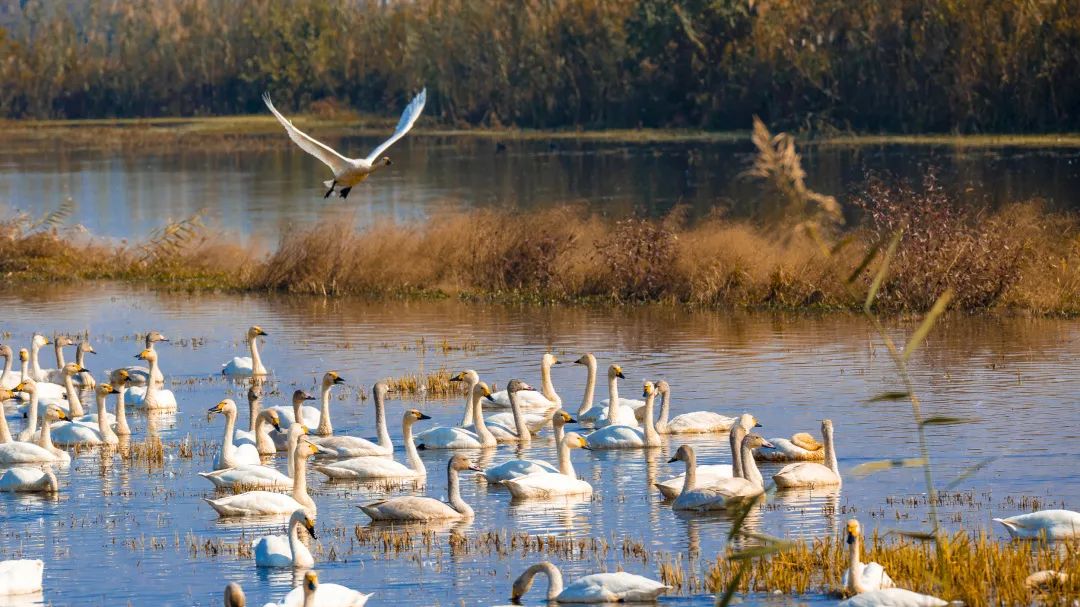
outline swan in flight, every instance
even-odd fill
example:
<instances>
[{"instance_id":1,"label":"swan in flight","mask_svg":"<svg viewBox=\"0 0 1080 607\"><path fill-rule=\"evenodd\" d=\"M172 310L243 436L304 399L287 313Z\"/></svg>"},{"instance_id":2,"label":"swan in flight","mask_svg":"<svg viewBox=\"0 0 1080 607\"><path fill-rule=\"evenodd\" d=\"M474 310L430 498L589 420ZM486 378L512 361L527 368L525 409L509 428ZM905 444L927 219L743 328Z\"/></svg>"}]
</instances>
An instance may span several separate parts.
<instances>
[{"instance_id":1,"label":"swan in flight","mask_svg":"<svg viewBox=\"0 0 1080 607\"><path fill-rule=\"evenodd\" d=\"M565 586L561 572L553 563L545 561L531 566L514 581L512 589L512 600L517 603L529 590L536 575L542 573L547 575L549 581L546 597L549 602L566 603L637 603L654 602L658 596L671 588L662 583L654 580L626 572L602 573L583 576Z\"/></svg>"},{"instance_id":2,"label":"swan in flight","mask_svg":"<svg viewBox=\"0 0 1080 607\"><path fill-rule=\"evenodd\" d=\"M847 534L846 540L849 546L849 567L842 576L842 584L849 590L856 593L879 590L893 587L894 583L881 565L875 562L862 563L860 559L860 552L863 540L861 525L856 519L850 519L847 523Z\"/></svg>"},{"instance_id":3,"label":"swan in flight","mask_svg":"<svg viewBox=\"0 0 1080 607\"><path fill-rule=\"evenodd\" d=\"M323 182L329 189L323 197L327 198L339 188L338 193L341 198L346 198L353 187L364 181L371 174L381 168L392 164L390 157L379 156L410 131L423 110L426 102L426 87L408 105L403 112L393 134L385 141L377 147L365 158L352 159L343 156L325 144L311 137L297 128L275 108L268 93L264 93L263 101L280 123L284 126L289 137L302 149L326 164L333 171L334 179Z\"/></svg>"}]
</instances>

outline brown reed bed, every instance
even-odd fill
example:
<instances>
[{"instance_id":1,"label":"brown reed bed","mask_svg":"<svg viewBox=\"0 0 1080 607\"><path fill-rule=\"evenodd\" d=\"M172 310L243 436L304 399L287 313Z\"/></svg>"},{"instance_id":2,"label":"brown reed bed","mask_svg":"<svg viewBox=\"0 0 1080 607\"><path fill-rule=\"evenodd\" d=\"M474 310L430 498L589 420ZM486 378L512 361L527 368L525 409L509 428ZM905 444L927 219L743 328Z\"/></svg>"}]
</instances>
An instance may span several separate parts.
<instances>
[{"instance_id":1,"label":"brown reed bed","mask_svg":"<svg viewBox=\"0 0 1080 607\"><path fill-rule=\"evenodd\" d=\"M389 396L406 397L419 395L440 398L465 394L463 383L449 381L453 374L448 369L440 369L430 373L408 374L398 377L388 378L384 380L391 389Z\"/></svg>"}]
</instances>

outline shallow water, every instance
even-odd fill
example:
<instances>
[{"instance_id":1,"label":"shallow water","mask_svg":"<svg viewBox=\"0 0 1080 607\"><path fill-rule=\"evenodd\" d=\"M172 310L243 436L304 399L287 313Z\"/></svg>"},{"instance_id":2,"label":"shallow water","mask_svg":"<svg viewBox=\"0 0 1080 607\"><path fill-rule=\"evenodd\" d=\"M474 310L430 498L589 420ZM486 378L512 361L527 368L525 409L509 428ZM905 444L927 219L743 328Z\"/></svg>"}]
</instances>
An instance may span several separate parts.
<instances>
[{"instance_id":1,"label":"shallow water","mask_svg":"<svg viewBox=\"0 0 1080 607\"><path fill-rule=\"evenodd\" d=\"M47 562L44 600L55 605L218 605L225 581L241 582L254 606L283 596L293 583L291 571L259 571L252 560L224 551L208 555L207 542L233 543L283 531L284 525L266 521L224 522L201 499L213 495L209 484L194 473L212 468L211 450L199 447L219 441L224 421L206 419L206 410L227 395L243 401L244 388L220 379L220 364L241 351L244 327L257 322L269 333L262 353L279 392L267 397L265 406L277 404L297 386L312 390L324 371L335 368L349 381L332 404L336 432L374 436L371 401L361 402L356 393L378 379L436 370L472 368L501 385L514 376L538 383L538 357L549 348L566 361L592 350L604 365L616 360L624 366L623 396L636 396L643 378L670 380L675 413L702 409L755 413L767 438L817 430L823 417L835 420L841 471L871 459L913 457L917 451L909 409L903 403L866 403L871 396L898 387L887 358L860 318L697 313L668 309L517 308L438 302L372 303L302 299L164 294L100 285L41 289L32 295L3 293L5 344L27 346L33 331L89 332L99 353L88 364L97 373L125 364L141 349L134 333L156 327L173 340L160 349L163 368L181 406L175 416L132 416L135 442L156 431L170 446L163 470L129 463L117 456L86 452L59 473L61 491L56 500L0 494L0 558L42 558ZM478 512L474 522L438 527L429 546L420 538L396 555L356 540L356 527L369 524L356 505L385 497L385 487L325 483L321 474L308 472L319 511L315 553L321 580L376 593L371 605L487 605L508 603L511 580L528 564L545 557L562 564L570 577L616 567L657 578L662 554L682 554L686 570L697 573L723 551L730 522L724 515L678 516L650 490L650 481L681 472L681 464L666 464L681 439L665 439L665 447L649 452L572 452L577 473L597 489L592 501L511 505L508 494L463 476L463 494ZM928 414L973 417L972 424L936 427L929 438L937 476L944 485L966 467L990 455L1001 457L958 486L943 507L945 526L1006 536L989 519L1019 513L1021 498L1037 498L1041 507L1078 506L1080 451L1074 408L1080 384L1077 323L1053 320L954 318L940 325L911 364ZM835 535L849 516L858 516L867 528L925 529L927 515L921 473L915 469L895 469L862 478L847 476L840 492L780 494L752 515L751 529L786 537L807 538ZM523 532L607 542L607 548L568 559L558 553L501 558L475 538L489 532ZM409 399L389 401L390 434L399 442L403 408L418 406L435 419L421 424L454 424L462 414L460 399ZM566 364L554 367L553 379L568 409L577 410L586 370ZM423 452L429 472L425 493L445 497L447 452ZM689 438L702 463L727 462L726 436ZM753 595L747 604L828 603L820 596L790 598ZM547 432L525 455L554 461L554 450ZM712 605L712 598L701 594L666 597L669 604ZM643 543L650 555L647 562L624 552L624 540ZM197 444L192 459L180 457L174 444L188 436ZM515 450L501 446L485 463L512 459ZM466 547L449 542L452 531L472 540ZM526 603L541 604L543 590L535 588ZM52 366L52 349L45 349L42 365ZM13 429L23 423L7 408ZM897 336L913 328L899 324ZM765 477L778 466L764 465Z\"/></svg>"},{"instance_id":2,"label":"shallow water","mask_svg":"<svg viewBox=\"0 0 1080 607\"><path fill-rule=\"evenodd\" d=\"M392 147L393 166L354 189L348 200L323 201L322 181L330 177L321 163L292 146L240 151L148 148L135 151L74 149L61 142L31 149L15 146L0 147L0 205L40 216L70 197L78 207L70 222L84 224L93 234L140 240L169 220L178 220L204 209L207 221L231 233L274 240L283 226L320 221L329 212L345 214L360 225L378 218L417 219L437 209L487 206L530 208L585 201L591 209L614 215L637 213L661 215L676 205L685 205L693 217L721 211L742 217L759 213L771 200L755 182L739 177L752 160L750 143L670 143L648 144L554 141L509 141L505 152L497 152L495 140L413 136ZM1039 198L1051 208L1080 209L1080 150L1057 148L962 148L946 146L883 145L854 147L806 146L801 150L810 188L842 197L859 187L868 171L885 171L919 183L929 167L937 168L941 183L960 198L978 205L993 205ZM374 138L327 139L347 151L366 150L377 143Z\"/></svg>"}]
</instances>

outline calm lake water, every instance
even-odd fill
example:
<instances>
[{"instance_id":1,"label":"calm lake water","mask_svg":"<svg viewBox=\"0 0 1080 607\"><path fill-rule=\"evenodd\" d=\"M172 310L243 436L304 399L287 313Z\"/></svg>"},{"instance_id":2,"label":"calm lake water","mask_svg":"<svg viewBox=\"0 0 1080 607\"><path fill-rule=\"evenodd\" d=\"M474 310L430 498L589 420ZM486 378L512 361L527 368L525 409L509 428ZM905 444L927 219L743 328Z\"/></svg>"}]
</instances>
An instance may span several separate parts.
<instances>
[{"instance_id":1,"label":"calm lake water","mask_svg":"<svg viewBox=\"0 0 1080 607\"><path fill-rule=\"evenodd\" d=\"M327 212L342 214L361 224L383 217L415 220L434 210L482 206L531 208L554 204L585 202L593 209L617 215L640 213L659 215L682 203L697 217L720 209L739 217L759 213L768 202L758 184L740 177L752 158L750 142L642 144L558 141L509 141L501 152L493 139L412 136L396 144L390 152L395 165L353 190L348 200L323 201L322 181L331 177L323 165L300 150L274 139L275 147L237 145L238 151L145 148L134 152L74 149L58 141L54 146L0 148L0 205L41 215L70 197L79 209L71 221L84 224L93 234L140 240L170 219L181 219L205 208L207 221L231 233L275 240L283 227L325 219ZM1052 208L1080 209L1080 150L1064 148L972 148L884 145L852 147L804 146L801 150L810 188L843 197L859 187L868 171L886 171L919 184L928 167L937 169L942 183L960 198L982 206L1041 198ZM365 152L377 143L376 138L327 138L346 152Z\"/></svg>"},{"instance_id":2,"label":"calm lake water","mask_svg":"<svg viewBox=\"0 0 1080 607\"><path fill-rule=\"evenodd\" d=\"M47 562L44 601L56 605L218 605L225 581L241 582L252 605L280 599L293 584L292 571L259 571L251 558L204 548L221 541L225 547L284 529L283 524L221 521L202 499L214 495L209 484L194 473L212 469L212 450L223 430L220 416L208 424L205 410L227 395L242 400L244 388L221 379L220 364L242 351L245 327L258 323L269 333L262 350L276 391L264 405L281 404L296 386L311 390L324 371L336 368L348 382L332 405L336 432L373 437L372 401L361 402L356 392L382 378L447 369L476 368L484 379L503 385L513 377L539 382L538 358L549 349L568 361L589 350L605 365L620 362L628 376L622 390L634 394L643 378L666 378L672 385L675 413L705 409L731 414L750 411L761 421L767 438L818 429L822 417L835 421L841 471L874 459L913 457L917 449L909 409L902 403L866 403L874 394L899 388L882 346L859 317L695 313L664 308L607 309L476 306L450 302L386 303L150 293L106 284L0 293L5 344L28 347L32 332L89 332L99 353L88 362L96 373L129 363L141 347L134 334L155 327L173 340L159 349L163 371L181 406L174 416L132 416L135 442L155 432L171 446L189 436L198 447L189 459L170 446L163 468L129 464L116 455L85 452L58 473L62 490L56 499L0 494L0 558L42 558ZM666 439L661 450L573 454L575 468L597 491L591 501L512 505L508 494L463 476L463 494L478 512L474 522L440 527L395 554L357 540L369 521L355 506L387 496L387 487L326 483L320 473L308 472L318 510L319 538L313 545L321 580L375 593L371 605L506 605L512 580L527 564L546 557L560 564L569 577L619 568L656 578L665 554L682 555L685 570L697 574L724 549L731 522L723 516L677 516L651 488L651 481L681 472L681 465L665 463L683 439ZM1080 325L1069 321L955 317L940 325L911 363L928 414L975 418L971 424L938 427L928 436L937 474L943 485L984 457L998 458L952 491L943 508L946 526L1006 537L990 518L1020 513L1022 499L1036 499L1040 507L1080 506L1080 444L1075 414L1080 385ZM920 471L896 469L861 478L847 475L839 492L779 494L751 516L751 529L792 538L834 537L853 514L869 528L925 529L927 514ZM501 557L476 539L489 532L522 532L607 542L608 548L573 558L552 554ZM390 432L400 446L400 418L405 407L419 406L439 424L452 424L462 415L460 399L406 399L389 401ZM559 365L552 376L568 408L577 408L586 376L582 366ZM429 471L426 488L392 488L444 497L446 452L423 452ZM724 436L690 438L702 463L729 461ZM746 604L832 604L825 596L785 597L752 596ZM699 592L666 597L664 604L712 605L712 598ZM547 433L525 455L554 460L554 450ZM641 542L649 553L648 562L623 552L624 541ZM514 449L501 447L481 461L496 463L515 457ZM914 327L900 322L891 328L899 339ZM467 547L449 543L452 532L471 540ZM527 604L542 604L540 587L527 596ZM22 424L10 406L5 413L15 429Z\"/></svg>"}]
</instances>

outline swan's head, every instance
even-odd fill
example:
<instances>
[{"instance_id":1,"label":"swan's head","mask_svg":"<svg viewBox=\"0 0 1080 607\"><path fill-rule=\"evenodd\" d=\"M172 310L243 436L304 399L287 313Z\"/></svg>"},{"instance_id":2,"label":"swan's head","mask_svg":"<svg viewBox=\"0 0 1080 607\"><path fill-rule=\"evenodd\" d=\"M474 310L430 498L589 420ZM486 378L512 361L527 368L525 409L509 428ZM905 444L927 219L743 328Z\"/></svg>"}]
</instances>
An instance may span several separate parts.
<instances>
[{"instance_id":1,"label":"swan's head","mask_svg":"<svg viewBox=\"0 0 1080 607\"><path fill-rule=\"evenodd\" d=\"M47 485L45 492L48 493L58 493L59 489L58 480L54 473L50 468L44 471Z\"/></svg>"},{"instance_id":2,"label":"swan's head","mask_svg":"<svg viewBox=\"0 0 1080 607\"><path fill-rule=\"evenodd\" d=\"M322 382L324 388L334 385L338 385L345 384L346 380L339 375L336 371L330 371L326 373L325 372Z\"/></svg>"},{"instance_id":3,"label":"swan's head","mask_svg":"<svg viewBox=\"0 0 1080 607\"><path fill-rule=\"evenodd\" d=\"M292 398L292 402L294 405L303 403L305 401L311 401L316 400L316 398L302 390L298 390L294 391Z\"/></svg>"},{"instance_id":4,"label":"swan's head","mask_svg":"<svg viewBox=\"0 0 1080 607\"><path fill-rule=\"evenodd\" d=\"M392 161L389 157L385 156L379 160L379 164L384 167L392 166L393 162Z\"/></svg>"},{"instance_id":5,"label":"swan's head","mask_svg":"<svg viewBox=\"0 0 1080 607\"><path fill-rule=\"evenodd\" d=\"M305 597L316 592L319 584L317 573L313 571L307 571L304 576L304 593Z\"/></svg>"},{"instance_id":6,"label":"swan's head","mask_svg":"<svg viewBox=\"0 0 1080 607\"><path fill-rule=\"evenodd\" d=\"M266 413L269 421L274 429L279 432L282 431L280 423L280 418L276 411L272 410L268 410Z\"/></svg>"},{"instance_id":7,"label":"swan's head","mask_svg":"<svg viewBox=\"0 0 1080 607\"><path fill-rule=\"evenodd\" d=\"M91 344L87 341L83 341L78 344L78 350L83 353L88 354L92 354L96 355L97 353Z\"/></svg>"},{"instance_id":8,"label":"swan's head","mask_svg":"<svg viewBox=\"0 0 1080 607\"><path fill-rule=\"evenodd\" d=\"M304 456L313 455L321 452L322 450L320 447L302 435L297 444L297 451L300 456Z\"/></svg>"},{"instance_id":9,"label":"swan's head","mask_svg":"<svg viewBox=\"0 0 1080 607\"><path fill-rule=\"evenodd\" d=\"M256 325L249 328L247 335L248 339L253 339L259 336L267 336L268 334L260 327Z\"/></svg>"},{"instance_id":10,"label":"swan's head","mask_svg":"<svg viewBox=\"0 0 1080 607\"><path fill-rule=\"evenodd\" d=\"M519 603L521 598L531 589L535 575L547 567L555 567L549 562L541 562L530 567L517 578L513 583L511 600L515 603Z\"/></svg>"},{"instance_id":11,"label":"swan's head","mask_svg":"<svg viewBox=\"0 0 1080 607\"><path fill-rule=\"evenodd\" d=\"M655 394L656 392L654 383L650 381L645 381L643 385L643 397L648 397Z\"/></svg>"},{"instance_id":12,"label":"swan's head","mask_svg":"<svg viewBox=\"0 0 1080 607\"><path fill-rule=\"evenodd\" d=\"M567 447L573 449L578 449L591 450L585 438L577 433L571 432L566 434L563 440Z\"/></svg>"},{"instance_id":13,"label":"swan's head","mask_svg":"<svg viewBox=\"0 0 1080 607\"><path fill-rule=\"evenodd\" d=\"M414 422L422 420L429 420L433 418L423 413L417 409L410 409L405 412L404 416L405 422Z\"/></svg>"},{"instance_id":14,"label":"swan's head","mask_svg":"<svg viewBox=\"0 0 1080 607\"><path fill-rule=\"evenodd\" d=\"M480 381L475 385L474 390L474 396L478 396L481 398L486 398L491 400L493 394L489 386L484 382Z\"/></svg>"},{"instance_id":15,"label":"swan's head","mask_svg":"<svg viewBox=\"0 0 1080 607\"><path fill-rule=\"evenodd\" d=\"M750 433L743 440L743 446L751 449L755 449L763 447L766 448L776 448L773 444L756 433Z\"/></svg>"},{"instance_id":16,"label":"swan's head","mask_svg":"<svg viewBox=\"0 0 1080 607\"><path fill-rule=\"evenodd\" d=\"M608 374L609 379L617 378L626 379L626 378L620 365L614 364L609 367Z\"/></svg>"},{"instance_id":17,"label":"swan's head","mask_svg":"<svg viewBox=\"0 0 1080 607\"><path fill-rule=\"evenodd\" d=\"M9 359L13 357L13 350L5 344L0 346L0 356L3 356Z\"/></svg>"},{"instance_id":18,"label":"swan's head","mask_svg":"<svg viewBox=\"0 0 1080 607\"><path fill-rule=\"evenodd\" d=\"M449 463L449 469L452 471L459 471L470 470L480 472L484 471L480 467L472 463L468 457L462 454L459 454L452 457Z\"/></svg>"},{"instance_id":19,"label":"swan's head","mask_svg":"<svg viewBox=\"0 0 1080 607\"><path fill-rule=\"evenodd\" d=\"M554 365L559 364L558 358L553 354L549 353L545 353L542 358L542 366L550 367Z\"/></svg>"},{"instance_id":20,"label":"swan's head","mask_svg":"<svg viewBox=\"0 0 1080 607\"><path fill-rule=\"evenodd\" d=\"M232 399L225 399L208 409L208 421L211 420L214 414L226 414L230 412L235 414L237 410L235 403Z\"/></svg>"},{"instance_id":21,"label":"swan's head","mask_svg":"<svg viewBox=\"0 0 1080 607\"><path fill-rule=\"evenodd\" d=\"M56 406L49 406L46 410L44 417L46 421L71 421L70 416L62 409Z\"/></svg>"},{"instance_id":22,"label":"swan's head","mask_svg":"<svg viewBox=\"0 0 1080 607\"><path fill-rule=\"evenodd\" d=\"M59 336L55 337L54 342L56 346L60 347L64 347L74 345L75 343L69 336Z\"/></svg>"},{"instance_id":23,"label":"swan's head","mask_svg":"<svg viewBox=\"0 0 1080 607\"><path fill-rule=\"evenodd\" d=\"M861 524L855 519L850 519L847 523L846 528L847 534L846 541L849 545L857 542L861 537Z\"/></svg>"},{"instance_id":24,"label":"swan's head","mask_svg":"<svg viewBox=\"0 0 1080 607\"><path fill-rule=\"evenodd\" d=\"M390 391L390 386L386 382L380 381L375 383L372 389L373 394L377 400L383 400L388 392Z\"/></svg>"},{"instance_id":25,"label":"swan's head","mask_svg":"<svg viewBox=\"0 0 1080 607\"><path fill-rule=\"evenodd\" d=\"M47 346L51 341L46 337L40 334L35 334L32 339L32 345L38 347Z\"/></svg>"},{"instance_id":26,"label":"swan's head","mask_svg":"<svg viewBox=\"0 0 1080 607\"><path fill-rule=\"evenodd\" d=\"M469 369L453 375L449 380L451 382L464 382L468 384L475 384L480 381L478 373L474 370Z\"/></svg>"},{"instance_id":27,"label":"swan's head","mask_svg":"<svg viewBox=\"0 0 1080 607\"><path fill-rule=\"evenodd\" d=\"M591 367L595 367L596 363L596 360L594 355L590 353L586 353L573 362L576 364L583 365Z\"/></svg>"},{"instance_id":28,"label":"swan's head","mask_svg":"<svg viewBox=\"0 0 1080 607\"><path fill-rule=\"evenodd\" d=\"M576 419L572 417L569 413L563 410L557 410L552 417L552 421L555 426L562 426L569 423L577 423Z\"/></svg>"},{"instance_id":29,"label":"swan's head","mask_svg":"<svg viewBox=\"0 0 1080 607\"><path fill-rule=\"evenodd\" d=\"M29 353L27 349L23 348L19 350L19 357L21 362L27 362L29 359Z\"/></svg>"},{"instance_id":30,"label":"swan's head","mask_svg":"<svg viewBox=\"0 0 1080 607\"><path fill-rule=\"evenodd\" d=\"M674 463L680 461L685 462L694 460L694 452L692 447L688 445L682 445L677 450L673 457L667 463Z\"/></svg>"},{"instance_id":31,"label":"swan's head","mask_svg":"<svg viewBox=\"0 0 1080 607\"><path fill-rule=\"evenodd\" d=\"M81 373L85 372L89 372L89 370L82 366L76 363L66 363L62 370L63 374L72 376Z\"/></svg>"},{"instance_id":32,"label":"swan's head","mask_svg":"<svg viewBox=\"0 0 1080 607\"><path fill-rule=\"evenodd\" d=\"M20 382L14 389L14 391L19 392L23 392L31 394L36 391L36 382L31 378L27 377Z\"/></svg>"},{"instance_id":33,"label":"swan's head","mask_svg":"<svg viewBox=\"0 0 1080 607\"><path fill-rule=\"evenodd\" d=\"M246 607L246 598L240 585L234 582L229 584L225 587L224 594L224 603L225 607Z\"/></svg>"},{"instance_id":34,"label":"swan's head","mask_svg":"<svg viewBox=\"0 0 1080 607\"><path fill-rule=\"evenodd\" d=\"M5 389L0 388L0 401L4 401L14 399L15 395L13 391Z\"/></svg>"},{"instance_id":35,"label":"swan's head","mask_svg":"<svg viewBox=\"0 0 1080 607\"><path fill-rule=\"evenodd\" d=\"M150 362L155 361L157 358L156 352L152 349L146 348L134 357L139 360L144 360Z\"/></svg>"},{"instance_id":36,"label":"swan's head","mask_svg":"<svg viewBox=\"0 0 1080 607\"><path fill-rule=\"evenodd\" d=\"M318 539L315 530L315 520L303 510L298 510L293 514L293 518L299 522L313 539Z\"/></svg>"},{"instance_id":37,"label":"swan's head","mask_svg":"<svg viewBox=\"0 0 1080 607\"><path fill-rule=\"evenodd\" d=\"M754 428L762 426L753 415L744 412L740 417L737 425L748 432Z\"/></svg>"},{"instance_id":38,"label":"swan's head","mask_svg":"<svg viewBox=\"0 0 1080 607\"><path fill-rule=\"evenodd\" d=\"M256 381L252 383L254 384L248 388L247 395L247 399L249 404L257 402L261 399L261 389Z\"/></svg>"},{"instance_id":39,"label":"swan's head","mask_svg":"<svg viewBox=\"0 0 1080 607\"><path fill-rule=\"evenodd\" d=\"M115 369L110 375L110 383L122 387L130 381L130 375L126 369Z\"/></svg>"},{"instance_id":40,"label":"swan's head","mask_svg":"<svg viewBox=\"0 0 1080 607\"><path fill-rule=\"evenodd\" d=\"M660 380L655 383L655 389L656 393L661 395L665 395L669 394L670 388L669 383L665 380Z\"/></svg>"},{"instance_id":41,"label":"swan's head","mask_svg":"<svg viewBox=\"0 0 1080 607\"><path fill-rule=\"evenodd\" d=\"M829 419L823 419L821 426L821 432L823 437L828 441L833 434L833 422Z\"/></svg>"},{"instance_id":42,"label":"swan's head","mask_svg":"<svg viewBox=\"0 0 1080 607\"><path fill-rule=\"evenodd\" d=\"M101 383L96 386L95 391L98 396L105 397L112 394L118 394L119 390L114 387L111 383Z\"/></svg>"},{"instance_id":43,"label":"swan's head","mask_svg":"<svg viewBox=\"0 0 1080 607\"><path fill-rule=\"evenodd\" d=\"M533 391L534 388L520 379L512 379L507 385L507 393L515 393L521 391Z\"/></svg>"},{"instance_id":44,"label":"swan's head","mask_svg":"<svg viewBox=\"0 0 1080 607\"><path fill-rule=\"evenodd\" d=\"M155 330L149 332L146 337L145 341L148 345L151 344L161 342L167 342L170 340L161 333Z\"/></svg>"}]
</instances>

